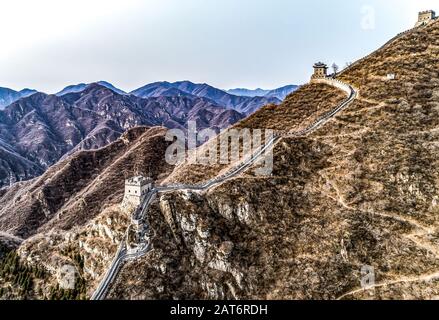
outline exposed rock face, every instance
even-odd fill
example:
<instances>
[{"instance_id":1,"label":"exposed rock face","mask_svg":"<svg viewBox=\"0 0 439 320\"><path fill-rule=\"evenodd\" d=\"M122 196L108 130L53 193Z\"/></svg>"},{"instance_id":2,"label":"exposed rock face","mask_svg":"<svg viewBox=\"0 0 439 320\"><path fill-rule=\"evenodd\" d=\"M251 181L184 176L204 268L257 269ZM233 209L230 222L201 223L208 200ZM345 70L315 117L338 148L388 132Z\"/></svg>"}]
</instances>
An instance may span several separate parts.
<instances>
[{"instance_id":1,"label":"exposed rock face","mask_svg":"<svg viewBox=\"0 0 439 320\"><path fill-rule=\"evenodd\" d=\"M62 267L66 265L71 265L76 266L77 271L87 284L87 295L91 295L100 278L106 271L129 224L130 219L128 214L123 214L116 205L105 209L83 226L71 229L67 231L58 229L53 229L46 233L40 233L26 240L19 248L19 254L26 259L26 261L32 265L43 265L45 269L49 271L51 276L42 293L48 297L50 287L55 287L58 283L57 274ZM79 267L67 253L70 250L77 251L80 255L83 262Z\"/></svg>"},{"instance_id":2,"label":"exposed rock face","mask_svg":"<svg viewBox=\"0 0 439 320\"><path fill-rule=\"evenodd\" d=\"M281 100L283 100L290 94L299 88L299 86L293 85L288 85L286 86L272 90L271 90L264 96L267 97L275 97Z\"/></svg>"}]
</instances>

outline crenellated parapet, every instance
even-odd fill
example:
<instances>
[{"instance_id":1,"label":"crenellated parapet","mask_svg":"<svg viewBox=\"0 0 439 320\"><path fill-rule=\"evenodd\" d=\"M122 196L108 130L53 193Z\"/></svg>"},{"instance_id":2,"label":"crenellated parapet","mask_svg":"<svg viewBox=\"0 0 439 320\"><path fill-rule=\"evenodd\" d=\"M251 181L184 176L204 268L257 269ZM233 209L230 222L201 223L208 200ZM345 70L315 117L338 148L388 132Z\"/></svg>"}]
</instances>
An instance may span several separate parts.
<instances>
[{"instance_id":1,"label":"crenellated parapet","mask_svg":"<svg viewBox=\"0 0 439 320\"><path fill-rule=\"evenodd\" d=\"M122 207L127 210L136 209L142 202L145 197L152 188L153 184L153 180L151 178L147 177L140 176L136 176L125 180L125 190L124 197L122 203Z\"/></svg>"},{"instance_id":2,"label":"crenellated parapet","mask_svg":"<svg viewBox=\"0 0 439 320\"><path fill-rule=\"evenodd\" d=\"M418 19L417 23L416 23L415 27L419 27L427 24L431 22L437 18L436 15L435 11L431 10L425 10L427 11L423 11L419 12Z\"/></svg>"},{"instance_id":3,"label":"crenellated parapet","mask_svg":"<svg viewBox=\"0 0 439 320\"><path fill-rule=\"evenodd\" d=\"M327 77L328 76L327 73L328 67L325 63L321 62L318 62L314 64L313 69L314 67L314 72L311 78L311 80L316 79L323 79Z\"/></svg>"}]
</instances>

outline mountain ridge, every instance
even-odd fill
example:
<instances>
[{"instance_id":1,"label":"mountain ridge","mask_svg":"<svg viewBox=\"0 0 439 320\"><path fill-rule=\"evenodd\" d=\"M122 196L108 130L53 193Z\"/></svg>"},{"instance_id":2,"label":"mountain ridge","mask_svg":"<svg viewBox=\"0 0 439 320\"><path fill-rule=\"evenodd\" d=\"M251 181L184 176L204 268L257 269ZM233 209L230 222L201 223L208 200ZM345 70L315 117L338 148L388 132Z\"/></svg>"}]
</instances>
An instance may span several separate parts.
<instances>
[{"instance_id":1,"label":"mountain ridge","mask_svg":"<svg viewBox=\"0 0 439 320\"><path fill-rule=\"evenodd\" d=\"M264 105L272 103L277 105L281 100L275 97L247 97L232 95L220 89L211 86L205 83L201 84L196 84L189 81L180 81L172 83L165 81L161 82L157 82L146 85L129 93L141 97L152 97L161 94L171 89L176 90L176 92L182 95L186 94L209 99L219 105L232 109L234 109L239 112L248 115L252 113Z\"/></svg>"},{"instance_id":2,"label":"mountain ridge","mask_svg":"<svg viewBox=\"0 0 439 320\"><path fill-rule=\"evenodd\" d=\"M233 95L252 97L274 97L280 100L284 100L288 95L298 89L299 86L295 85L288 85L274 89L260 89L262 88L252 89L240 88L225 90L229 93Z\"/></svg>"},{"instance_id":3,"label":"mountain ridge","mask_svg":"<svg viewBox=\"0 0 439 320\"><path fill-rule=\"evenodd\" d=\"M439 294L439 143L439 72L437 68L439 52L439 21L408 32L344 71L337 79L354 87L359 94L351 104L318 129L304 136L281 137L273 147L272 170L266 175L257 174L255 164L235 177L204 192L189 190L171 190L154 198L142 224L147 231L145 235L152 250L122 266L108 292L107 299L234 300L436 299ZM197 183L223 175L229 164L218 163L207 165L184 163L172 168L163 160L168 144L164 138L166 129L137 127L129 130L119 139L102 149L78 152L53 166L41 177L0 190L0 232L25 238L17 251L21 261L50 270L57 270L68 263L77 266L81 281L80 299L89 298L116 255L118 246L126 233L129 244L135 242L138 228L128 229L132 212L120 205L124 192L124 180L135 175L151 176L157 185L168 184ZM302 86L278 105L266 105L229 129L255 129L297 132L331 111L345 99L345 93L327 84L312 82ZM56 297L57 276L51 273L47 278L32 282L30 289L6 291L7 297L38 298ZM61 100L66 104L81 100L81 106L91 108L86 102L93 100L94 112L112 112L105 100L111 99L112 91L100 88L100 92L90 97L89 92L68 94ZM32 109L21 100L14 119L33 116L22 111ZM210 90L179 83L182 91ZM201 154L218 141L211 141L196 149ZM156 98L170 102L190 97L162 97ZM122 96L116 103L130 102L130 97ZM367 286L363 286L366 275L371 275ZM210 101L199 97L199 103ZM44 99L39 94L32 99Z\"/></svg>"},{"instance_id":4,"label":"mountain ridge","mask_svg":"<svg viewBox=\"0 0 439 320\"><path fill-rule=\"evenodd\" d=\"M19 91L17 91L7 88L0 87L0 110L2 110L9 105L18 100L24 97L27 97L37 92L36 90L28 89L23 89Z\"/></svg>"},{"instance_id":5,"label":"mountain ridge","mask_svg":"<svg viewBox=\"0 0 439 320\"><path fill-rule=\"evenodd\" d=\"M179 129L186 131L187 121L194 121L200 130L207 128L219 131L242 119L243 115L233 110L227 109L213 103L208 99L191 96L177 96L146 98L141 98L130 95L121 95L102 85L95 83L86 86L84 90L77 92L69 92L61 96L36 93L27 98L23 98L10 105L0 112L0 138L3 144L0 148L7 157L0 164L0 186L31 177L46 169L60 159L82 149L95 149L106 145L117 139L126 130L140 125L153 126L162 126L172 129ZM26 168L26 162L16 160L18 155L29 161L30 168ZM15 162L22 163L16 173L11 163Z\"/></svg>"}]
</instances>

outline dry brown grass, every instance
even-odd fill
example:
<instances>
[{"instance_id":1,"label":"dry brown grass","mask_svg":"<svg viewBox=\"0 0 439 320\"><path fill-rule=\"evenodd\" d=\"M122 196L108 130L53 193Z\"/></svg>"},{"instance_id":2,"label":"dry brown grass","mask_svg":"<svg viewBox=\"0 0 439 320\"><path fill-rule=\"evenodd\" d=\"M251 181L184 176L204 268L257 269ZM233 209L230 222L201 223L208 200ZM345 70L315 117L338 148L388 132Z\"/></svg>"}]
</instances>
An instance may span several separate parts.
<instances>
[{"instance_id":1,"label":"dry brown grass","mask_svg":"<svg viewBox=\"0 0 439 320\"><path fill-rule=\"evenodd\" d=\"M283 103L278 106L274 105L269 105L262 108L254 114L238 123L235 127L240 128L271 129L281 133L286 133L290 131L297 131L304 128L309 125L320 116L334 108L346 98L345 93L326 84L308 84L301 87L296 91L288 96Z\"/></svg>"},{"instance_id":2,"label":"dry brown grass","mask_svg":"<svg viewBox=\"0 0 439 320\"><path fill-rule=\"evenodd\" d=\"M252 129L270 129L278 133L286 133L292 131L298 131L309 125L321 115L333 109L347 97L344 92L331 86L323 84L310 84L303 86L287 97L285 101L279 105L269 105L262 108L248 118L240 122L228 130ZM186 163L177 166L173 172L164 182L167 183L197 183L205 181L225 172L231 168L234 164L223 165L219 164L219 154L218 157L218 163L211 165L190 164ZM211 140L197 150L202 154L208 154L208 150L212 144L216 144L218 151L220 136L216 139ZM240 144L241 160L245 155L242 150L242 139Z\"/></svg>"}]
</instances>

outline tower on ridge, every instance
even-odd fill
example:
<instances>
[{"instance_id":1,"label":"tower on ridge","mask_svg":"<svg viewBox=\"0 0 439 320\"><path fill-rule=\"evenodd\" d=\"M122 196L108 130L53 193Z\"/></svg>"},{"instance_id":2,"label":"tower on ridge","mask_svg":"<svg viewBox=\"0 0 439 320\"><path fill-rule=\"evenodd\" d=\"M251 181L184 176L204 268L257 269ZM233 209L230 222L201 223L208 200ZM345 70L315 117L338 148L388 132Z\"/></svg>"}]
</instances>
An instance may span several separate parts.
<instances>
[{"instance_id":1,"label":"tower on ridge","mask_svg":"<svg viewBox=\"0 0 439 320\"><path fill-rule=\"evenodd\" d=\"M146 178L142 176L138 176L125 180L125 191L123 203L130 204L136 207L136 206L140 205L141 202L145 196L152 188L152 184L153 182L151 178Z\"/></svg>"},{"instance_id":2,"label":"tower on ridge","mask_svg":"<svg viewBox=\"0 0 439 320\"><path fill-rule=\"evenodd\" d=\"M315 79L322 79L327 78L328 75L327 74L328 66L325 64L321 62L316 62L313 67L314 69L314 73L311 78L312 80Z\"/></svg>"},{"instance_id":3,"label":"tower on ridge","mask_svg":"<svg viewBox=\"0 0 439 320\"><path fill-rule=\"evenodd\" d=\"M418 21L415 26L416 27L422 26L427 24L436 19L436 15L435 11L431 10L426 10L428 11L423 11L419 12Z\"/></svg>"}]
</instances>

